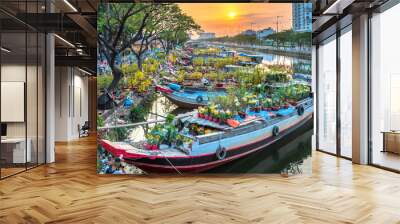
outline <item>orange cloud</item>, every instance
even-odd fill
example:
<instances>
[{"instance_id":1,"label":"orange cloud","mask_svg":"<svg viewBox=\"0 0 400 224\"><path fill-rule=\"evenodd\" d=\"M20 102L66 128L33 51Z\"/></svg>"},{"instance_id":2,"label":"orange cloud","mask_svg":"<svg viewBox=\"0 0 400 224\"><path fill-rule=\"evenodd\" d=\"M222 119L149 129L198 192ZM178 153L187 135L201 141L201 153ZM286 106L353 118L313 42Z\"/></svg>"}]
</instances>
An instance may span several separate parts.
<instances>
[{"instance_id":1,"label":"orange cloud","mask_svg":"<svg viewBox=\"0 0 400 224\"><path fill-rule=\"evenodd\" d=\"M192 16L197 23L201 26L204 31L209 32L213 32L217 34L217 36L232 35L239 33L244 30L252 28L252 29L257 30L271 27L276 30L277 15L278 17L278 29L281 30L290 29L292 25L292 11L291 4L285 3L179 3L180 8L188 15Z\"/></svg>"}]
</instances>

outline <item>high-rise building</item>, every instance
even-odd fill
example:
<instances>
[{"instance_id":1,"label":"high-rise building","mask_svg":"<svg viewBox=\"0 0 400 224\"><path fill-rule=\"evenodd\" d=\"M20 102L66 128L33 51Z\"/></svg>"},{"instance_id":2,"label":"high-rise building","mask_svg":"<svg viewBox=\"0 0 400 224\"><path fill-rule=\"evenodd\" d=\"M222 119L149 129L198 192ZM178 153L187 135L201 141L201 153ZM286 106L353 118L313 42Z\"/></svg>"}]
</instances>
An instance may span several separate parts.
<instances>
[{"instance_id":1,"label":"high-rise building","mask_svg":"<svg viewBox=\"0 0 400 224\"><path fill-rule=\"evenodd\" d=\"M199 34L199 38L197 39L211 39L216 37L215 34L216 33L207 32L203 32Z\"/></svg>"},{"instance_id":2,"label":"high-rise building","mask_svg":"<svg viewBox=\"0 0 400 224\"><path fill-rule=\"evenodd\" d=\"M311 32L312 30L312 4L310 3L295 3L293 4L292 5L292 20L293 30L297 32Z\"/></svg>"}]
</instances>

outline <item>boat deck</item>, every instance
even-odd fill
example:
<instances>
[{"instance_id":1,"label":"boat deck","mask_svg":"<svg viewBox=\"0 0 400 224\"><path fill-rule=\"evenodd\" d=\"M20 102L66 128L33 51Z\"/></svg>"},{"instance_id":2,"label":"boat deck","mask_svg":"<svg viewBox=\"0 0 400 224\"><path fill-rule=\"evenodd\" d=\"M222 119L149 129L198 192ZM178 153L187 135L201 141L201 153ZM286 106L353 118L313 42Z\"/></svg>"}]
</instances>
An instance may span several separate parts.
<instances>
[{"instance_id":1,"label":"boat deck","mask_svg":"<svg viewBox=\"0 0 400 224\"><path fill-rule=\"evenodd\" d=\"M110 146L115 149L121 150L128 154L132 155L136 155L137 157L144 156L159 156L172 157L176 157L189 156L186 153L178 149L169 147L168 145L164 145L164 144L160 145L160 149L156 150L149 150L144 148L142 144L135 142L130 143L126 142L116 142L104 141Z\"/></svg>"}]
</instances>

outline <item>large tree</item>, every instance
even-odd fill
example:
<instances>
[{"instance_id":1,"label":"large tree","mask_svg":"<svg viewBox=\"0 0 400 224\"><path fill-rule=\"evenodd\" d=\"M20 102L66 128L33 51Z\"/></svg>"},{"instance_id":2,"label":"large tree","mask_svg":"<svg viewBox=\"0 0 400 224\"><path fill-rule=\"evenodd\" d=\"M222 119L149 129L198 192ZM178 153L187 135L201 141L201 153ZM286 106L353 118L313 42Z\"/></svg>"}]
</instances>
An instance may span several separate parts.
<instances>
[{"instance_id":1,"label":"large tree","mask_svg":"<svg viewBox=\"0 0 400 224\"><path fill-rule=\"evenodd\" d=\"M171 49L175 48L177 44L183 43L190 39L189 33L200 29L200 26L195 23L193 19L182 12L178 5L174 4L158 4L156 9L150 12L150 20L145 27L143 31L143 35L141 39L131 46L131 50L136 57L139 69L142 69L143 56L154 42L161 43L167 55Z\"/></svg>"},{"instance_id":2,"label":"large tree","mask_svg":"<svg viewBox=\"0 0 400 224\"><path fill-rule=\"evenodd\" d=\"M112 71L113 79L107 90L114 90L123 76L121 66L117 60L125 50L126 51L133 43L142 38L143 34L143 30L149 18L145 12L151 5L136 3L118 4L111 3L107 4L100 4L98 14L98 34L99 52L107 61Z\"/></svg>"},{"instance_id":3,"label":"large tree","mask_svg":"<svg viewBox=\"0 0 400 224\"><path fill-rule=\"evenodd\" d=\"M107 61L112 71L113 79L107 90L114 90L123 76L119 60L124 52L130 49L136 57L139 69L142 69L143 55L156 40L167 44L168 51L180 43L189 39L189 32L201 29L193 20L190 16L185 15L181 10L178 5L174 4L140 3L110 3L106 4L100 4L98 14L98 34L99 52Z\"/></svg>"},{"instance_id":4,"label":"large tree","mask_svg":"<svg viewBox=\"0 0 400 224\"><path fill-rule=\"evenodd\" d=\"M187 15L182 12L180 8L176 6L175 15L170 18L169 29L164 29L160 34L158 38L165 52L168 54L170 50L174 49L177 45L182 44L189 40L191 33L201 31L201 27L194 21L192 17Z\"/></svg>"}]
</instances>

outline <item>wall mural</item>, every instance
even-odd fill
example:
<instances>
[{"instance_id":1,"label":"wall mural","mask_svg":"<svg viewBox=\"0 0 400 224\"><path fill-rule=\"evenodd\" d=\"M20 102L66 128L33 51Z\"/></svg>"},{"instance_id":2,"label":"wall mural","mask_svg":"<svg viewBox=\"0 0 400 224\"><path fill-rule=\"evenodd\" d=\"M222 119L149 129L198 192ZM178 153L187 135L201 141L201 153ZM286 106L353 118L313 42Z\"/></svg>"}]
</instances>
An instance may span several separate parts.
<instances>
[{"instance_id":1,"label":"wall mural","mask_svg":"<svg viewBox=\"0 0 400 224\"><path fill-rule=\"evenodd\" d=\"M138 174L171 173L175 174L198 173L280 173L287 175L311 172L311 140L313 125L313 100L311 92L311 4L231 3L170 3L166 4L148 3L108 3L99 5L98 16L98 154L97 171L101 174Z\"/></svg>"}]
</instances>

